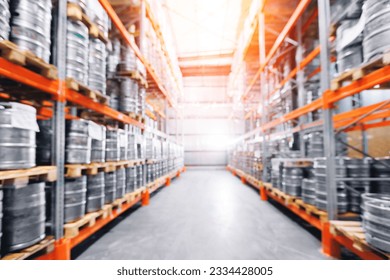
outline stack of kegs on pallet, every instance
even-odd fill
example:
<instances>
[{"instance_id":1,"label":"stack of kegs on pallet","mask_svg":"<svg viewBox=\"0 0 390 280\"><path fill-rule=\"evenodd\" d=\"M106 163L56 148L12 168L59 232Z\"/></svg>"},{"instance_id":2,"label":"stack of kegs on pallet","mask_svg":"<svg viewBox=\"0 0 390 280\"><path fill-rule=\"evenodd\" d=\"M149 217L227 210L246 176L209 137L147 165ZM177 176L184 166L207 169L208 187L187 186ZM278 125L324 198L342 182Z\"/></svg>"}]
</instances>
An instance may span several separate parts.
<instances>
[{"instance_id":1,"label":"stack of kegs on pallet","mask_svg":"<svg viewBox=\"0 0 390 280\"><path fill-rule=\"evenodd\" d=\"M306 135L307 151L307 156L310 158L323 157L324 155L324 149L323 134L324 133L316 131L318 132L313 132Z\"/></svg>"},{"instance_id":2,"label":"stack of kegs on pallet","mask_svg":"<svg viewBox=\"0 0 390 280\"><path fill-rule=\"evenodd\" d=\"M286 193L293 196L300 197L301 195L302 189L302 181L304 177L304 172L303 168L294 166L294 164L290 164L293 162L285 162L284 165L283 169L282 182L282 190Z\"/></svg>"},{"instance_id":3,"label":"stack of kegs on pallet","mask_svg":"<svg viewBox=\"0 0 390 280\"><path fill-rule=\"evenodd\" d=\"M119 110L119 98L121 91L121 85L120 80L112 78L107 80L107 95L110 99L109 101L109 105L112 109L117 110Z\"/></svg>"},{"instance_id":4,"label":"stack of kegs on pallet","mask_svg":"<svg viewBox=\"0 0 390 280\"><path fill-rule=\"evenodd\" d=\"M126 188L126 193L130 193L135 191L137 188L137 168L135 167L130 167L126 169L126 179L127 183Z\"/></svg>"},{"instance_id":5,"label":"stack of kegs on pallet","mask_svg":"<svg viewBox=\"0 0 390 280\"><path fill-rule=\"evenodd\" d=\"M137 150L136 137L133 126L130 126L128 132L128 139L127 144L128 142L127 155L129 160L136 160L137 158Z\"/></svg>"},{"instance_id":6,"label":"stack of kegs on pallet","mask_svg":"<svg viewBox=\"0 0 390 280\"><path fill-rule=\"evenodd\" d=\"M118 129L118 134L119 140L118 138L119 144L119 148L120 158L118 158L122 161L124 161L128 159L127 149L128 143L128 134L126 130L122 129Z\"/></svg>"},{"instance_id":7,"label":"stack of kegs on pallet","mask_svg":"<svg viewBox=\"0 0 390 280\"><path fill-rule=\"evenodd\" d=\"M36 140L37 144L36 151L36 160L38 164L43 165L51 165L51 160L52 144L53 130L52 121L50 120L38 120L39 130L40 130L36 135Z\"/></svg>"},{"instance_id":8,"label":"stack of kegs on pallet","mask_svg":"<svg viewBox=\"0 0 390 280\"><path fill-rule=\"evenodd\" d=\"M118 67L120 60L121 43L119 39L115 38L112 38L108 43L108 47L107 66L107 73L110 78L112 78L116 76L118 69Z\"/></svg>"},{"instance_id":9,"label":"stack of kegs on pallet","mask_svg":"<svg viewBox=\"0 0 390 280\"><path fill-rule=\"evenodd\" d=\"M105 173L105 203L108 204L113 203L116 197L116 173L117 172L109 172Z\"/></svg>"},{"instance_id":10,"label":"stack of kegs on pallet","mask_svg":"<svg viewBox=\"0 0 390 280\"><path fill-rule=\"evenodd\" d=\"M365 232L366 239L369 244L382 250L390 254L390 195L384 194L375 194L369 193L362 196L363 224L363 228Z\"/></svg>"},{"instance_id":11,"label":"stack of kegs on pallet","mask_svg":"<svg viewBox=\"0 0 390 280\"><path fill-rule=\"evenodd\" d=\"M91 157L91 144L92 140L89 134L89 122L85 120L81 119L77 119L73 120L66 120L66 145L65 154L66 162L70 164L86 164L90 163Z\"/></svg>"},{"instance_id":12,"label":"stack of kegs on pallet","mask_svg":"<svg viewBox=\"0 0 390 280\"><path fill-rule=\"evenodd\" d=\"M2 255L29 247L45 238L45 183L41 182L36 183L17 183L2 186L3 194L3 230L2 245Z\"/></svg>"},{"instance_id":13,"label":"stack of kegs on pallet","mask_svg":"<svg viewBox=\"0 0 390 280\"><path fill-rule=\"evenodd\" d=\"M51 13L52 5L52 0L38 0L34 1L20 0L10 1L11 21L11 41L18 45L21 49L30 51L46 62L50 62L51 50L51 21L52 17Z\"/></svg>"},{"instance_id":14,"label":"stack of kegs on pallet","mask_svg":"<svg viewBox=\"0 0 390 280\"><path fill-rule=\"evenodd\" d=\"M99 172L95 175L88 175L87 182L87 201L86 212L92 212L97 211L103 208L105 200L105 173L103 172Z\"/></svg>"},{"instance_id":15,"label":"stack of kegs on pallet","mask_svg":"<svg viewBox=\"0 0 390 280\"><path fill-rule=\"evenodd\" d=\"M30 168L36 166L36 134L39 130L36 120L36 109L30 106L12 102L0 102L0 169L15 169Z\"/></svg>"},{"instance_id":16,"label":"stack of kegs on pallet","mask_svg":"<svg viewBox=\"0 0 390 280\"><path fill-rule=\"evenodd\" d=\"M21 182L8 180L9 182L3 182L0 204L0 217L4 226L0 231L0 237L2 234L1 255L28 247L41 240L45 237L45 183L41 182ZM36 110L31 106L10 102L2 102L0 105L0 155L0 170L8 170L30 168L36 166L36 133L39 129L36 119Z\"/></svg>"},{"instance_id":17,"label":"stack of kegs on pallet","mask_svg":"<svg viewBox=\"0 0 390 280\"><path fill-rule=\"evenodd\" d=\"M89 80L88 78L89 60L88 49L89 51L89 31L86 25L80 21L76 21L69 19L67 21L66 55L66 77L72 78L78 82L82 84L87 85Z\"/></svg>"},{"instance_id":18,"label":"stack of kegs on pallet","mask_svg":"<svg viewBox=\"0 0 390 280\"><path fill-rule=\"evenodd\" d=\"M99 92L105 95L106 93L106 47L104 42L97 38L90 38L89 43L89 58L88 85L91 89Z\"/></svg>"},{"instance_id":19,"label":"stack of kegs on pallet","mask_svg":"<svg viewBox=\"0 0 390 280\"><path fill-rule=\"evenodd\" d=\"M125 168L121 168L116 170L116 196L117 200L119 198L125 197L124 196L126 192L126 170Z\"/></svg>"},{"instance_id":20,"label":"stack of kegs on pallet","mask_svg":"<svg viewBox=\"0 0 390 280\"><path fill-rule=\"evenodd\" d=\"M65 195L64 206L65 207L64 212L64 219L65 223L71 222L77 220L85 215L87 199L87 176L82 176L78 178L67 178L65 181L65 192L64 190Z\"/></svg>"},{"instance_id":21,"label":"stack of kegs on pallet","mask_svg":"<svg viewBox=\"0 0 390 280\"><path fill-rule=\"evenodd\" d=\"M314 101L321 97L320 86L320 85L319 81L315 80L310 82L305 83L305 88L306 104L310 104ZM308 122L313 122L320 119L322 115L322 111L320 110L315 110L315 111L308 113Z\"/></svg>"},{"instance_id":22,"label":"stack of kegs on pallet","mask_svg":"<svg viewBox=\"0 0 390 280\"><path fill-rule=\"evenodd\" d=\"M147 164L146 167L146 183L148 184L152 182L153 180L153 170L154 172L153 164Z\"/></svg>"},{"instance_id":23,"label":"stack of kegs on pallet","mask_svg":"<svg viewBox=\"0 0 390 280\"><path fill-rule=\"evenodd\" d=\"M89 122L89 136L90 134L92 140L91 145L91 162L105 162L106 136L106 130L105 126L99 125L93 122Z\"/></svg>"},{"instance_id":24,"label":"stack of kegs on pallet","mask_svg":"<svg viewBox=\"0 0 390 280\"><path fill-rule=\"evenodd\" d=\"M384 53L388 51L390 46L390 23L389 19L390 11L390 0L367 0L365 4L365 13L362 15L366 17L364 29L364 35L363 46L364 60L368 61L373 58L377 55Z\"/></svg>"},{"instance_id":25,"label":"stack of kegs on pallet","mask_svg":"<svg viewBox=\"0 0 390 280\"><path fill-rule=\"evenodd\" d=\"M143 167L142 165L138 165L137 167L136 165L137 181L137 189L143 187L144 185L144 181L143 174L144 176Z\"/></svg>"},{"instance_id":26,"label":"stack of kegs on pallet","mask_svg":"<svg viewBox=\"0 0 390 280\"><path fill-rule=\"evenodd\" d=\"M306 176L302 181L302 200L306 203L312 205L316 205L316 182L314 170L313 168L308 168L307 171Z\"/></svg>"},{"instance_id":27,"label":"stack of kegs on pallet","mask_svg":"<svg viewBox=\"0 0 390 280\"><path fill-rule=\"evenodd\" d=\"M367 158L361 159L351 158L346 159L347 173L348 178L355 180L351 181L347 181L346 184L350 187L348 188L350 212L360 213L361 211L360 207L361 203L361 196L362 194L370 192L370 182L364 179L370 178L371 174L371 159Z\"/></svg>"},{"instance_id":28,"label":"stack of kegs on pallet","mask_svg":"<svg viewBox=\"0 0 390 280\"><path fill-rule=\"evenodd\" d=\"M119 133L117 129L111 128L107 128L106 133L106 161L119 161L120 157L120 150Z\"/></svg>"},{"instance_id":29,"label":"stack of kegs on pallet","mask_svg":"<svg viewBox=\"0 0 390 280\"><path fill-rule=\"evenodd\" d=\"M138 110L138 85L136 81L132 79L127 77L123 77L121 80L119 100L120 100L119 106L119 110L122 112L127 113L132 113L137 114Z\"/></svg>"},{"instance_id":30,"label":"stack of kegs on pallet","mask_svg":"<svg viewBox=\"0 0 390 280\"><path fill-rule=\"evenodd\" d=\"M315 158L313 164L316 181L316 207L322 210L326 211L328 202L327 195L326 174L327 166L325 158ZM339 213L343 213L347 212L349 207L348 198L347 188L344 182L339 181L337 184L337 205ZM347 174L346 159L342 157L337 157L335 161L336 178L346 178Z\"/></svg>"},{"instance_id":31,"label":"stack of kegs on pallet","mask_svg":"<svg viewBox=\"0 0 390 280\"><path fill-rule=\"evenodd\" d=\"M8 0L0 0L0 41L3 40L8 40L9 36L10 28L9 22L11 14L10 13ZM1 233L1 229L0 231Z\"/></svg>"},{"instance_id":32,"label":"stack of kegs on pallet","mask_svg":"<svg viewBox=\"0 0 390 280\"><path fill-rule=\"evenodd\" d=\"M272 186L276 188L281 190L282 188L282 183L283 179L282 177L283 163L280 158L275 158L271 160L272 169L272 173L271 176L272 176L271 180Z\"/></svg>"},{"instance_id":33,"label":"stack of kegs on pallet","mask_svg":"<svg viewBox=\"0 0 390 280\"><path fill-rule=\"evenodd\" d=\"M355 28L359 21L359 19L351 19L342 21L337 31L337 38L338 38L336 46L337 52L337 62L338 72L341 73L355 68L359 66L363 61L363 55L362 44L363 36L362 32L356 34L356 38L352 38L351 39L349 35L353 34L352 30Z\"/></svg>"},{"instance_id":34,"label":"stack of kegs on pallet","mask_svg":"<svg viewBox=\"0 0 390 280\"><path fill-rule=\"evenodd\" d=\"M373 177L378 178L389 179L390 177L390 160L389 156L384 158L378 158L373 161L372 166L372 173ZM372 183L373 191L374 193L389 194L390 196L390 181L386 181L384 180L382 181L378 181L373 184Z\"/></svg>"}]
</instances>

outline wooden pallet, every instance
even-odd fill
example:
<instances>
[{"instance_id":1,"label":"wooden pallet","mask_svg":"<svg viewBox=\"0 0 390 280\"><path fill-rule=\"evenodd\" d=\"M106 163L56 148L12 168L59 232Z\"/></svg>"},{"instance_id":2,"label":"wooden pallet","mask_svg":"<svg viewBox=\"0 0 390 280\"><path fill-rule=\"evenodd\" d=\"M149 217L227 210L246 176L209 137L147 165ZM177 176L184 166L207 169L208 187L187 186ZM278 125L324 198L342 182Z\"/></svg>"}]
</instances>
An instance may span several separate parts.
<instances>
[{"instance_id":1,"label":"wooden pallet","mask_svg":"<svg viewBox=\"0 0 390 280\"><path fill-rule=\"evenodd\" d=\"M285 161L284 164L285 167L294 167L301 168L312 167L313 165L313 161L297 160L299 161Z\"/></svg>"},{"instance_id":2,"label":"wooden pallet","mask_svg":"<svg viewBox=\"0 0 390 280\"><path fill-rule=\"evenodd\" d=\"M386 259L390 259L390 254L382 251L369 245L366 240L364 232L362 225L360 221L330 221L330 232L335 236L344 236L351 240L353 244L353 247L359 251L364 252L371 251L369 252L374 252L380 255Z\"/></svg>"},{"instance_id":3,"label":"wooden pallet","mask_svg":"<svg viewBox=\"0 0 390 280\"><path fill-rule=\"evenodd\" d=\"M49 79L54 80L58 79L58 72L57 68L53 65L47 63L30 51L26 50L22 50L15 44L9 41L5 40L0 42L0 56L9 61L15 64L26 67L26 68L43 76Z\"/></svg>"},{"instance_id":4,"label":"wooden pallet","mask_svg":"<svg viewBox=\"0 0 390 280\"><path fill-rule=\"evenodd\" d=\"M284 201L285 205L289 205L289 204L293 203L296 198L283 192L278 189L274 188L271 184L267 183L263 183L264 188L272 195L275 196Z\"/></svg>"},{"instance_id":5,"label":"wooden pallet","mask_svg":"<svg viewBox=\"0 0 390 280\"><path fill-rule=\"evenodd\" d=\"M76 21L80 21L84 24L85 24L89 31L89 35L93 38L96 38L100 40L105 43L109 42L103 32L99 29L97 25L91 21L89 17L84 13L83 12L81 7L76 3L68 3L67 6L67 17L72 20Z\"/></svg>"},{"instance_id":6,"label":"wooden pallet","mask_svg":"<svg viewBox=\"0 0 390 280\"><path fill-rule=\"evenodd\" d=\"M130 77L130 78L138 81L139 83L140 84L146 88L150 87L148 85L148 84L147 80L141 75L139 71L119 71L118 74L120 76L126 77Z\"/></svg>"},{"instance_id":7,"label":"wooden pallet","mask_svg":"<svg viewBox=\"0 0 390 280\"><path fill-rule=\"evenodd\" d=\"M92 90L88 87L80 83L72 78L66 78L66 84L69 89L73 90L82 94L91 99L95 102L100 103L105 105L109 105L109 97L99 92Z\"/></svg>"},{"instance_id":8,"label":"wooden pallet","mask_svg":"<svg viewBox=\"0 0 390 280\"><path fill-rule=\"evenodd\" d=\"M337 77L332 80L331 85L331 90L334 91L338 89L342 86L344 82L349 82L353 81L353 74L355 70L356 69L351 69L353 70L349 70L341 74Z\"/></svg>"},{"instance_id":9,"label":"wooden pallet","mask_svg":"<svg viewBox=\"0 0 390 280\"><path fill-rule=\"evenodd\" d=\"M380 55L379 55L374 58L369 62L365 63L358 67L354 69L347 71L343 73L332 81L331 86L331 90L335 91L341 87L344 82L352 81L356 81L361 79L367 75L377 70L386 66L390 65L390 52Z\"/></svg>"},{"instance_id":10,"label":"wooden pallet","mask_svg":"<svg viewBox=\"0 0 390 280\"><path fill-rule=\"evenodd\" d=\"M64 237L70 239L75 237L79 235L80 231L85 228L94 226L97 220L100 219L104 219L112 215L112 209L113 209L112 205L104 205L102 209L98 211L89 213L87 214L83 217L75 221L68 223L64 225Z\"/></svg>"},{"instance_id":11,"label":"wooden pallet","mask_svg":"<svg viewBox=\"0 0 390 280\"><path fill-rule=\"evenodd\" d=\"M327 219L327 214L325 211L319 210L316 206L309 204L305 203L302 199L296 198L293 203L298 206L301 210L304 210L307 214L319 217L319 218L324 220Z\"/></svg>"},{"instance_id":12,"label":"wooden pallet","mask_svg":"<svg viewBox=\"0 0 390 280\"><path fill-rule=\"evenodd\" d=\"M16 170L0 171L0 185L8 185L12 184L13 185L17 183L27 183L31 181L38 181L53 182L57 180L57 168L54 166L41 166L28 169Z\"/></svg>"},{"instance_id":13,"label":"wooden pallet","mask_svg":"<svg viewBox=\"0 0 390 280\"><path fill-rule=\"evenodd\" d=\"M54 237L50 236L49 236L45 238L45 239L38 243L32 246L15 253L11 253L3 257L1 260L24 260L50 253L51 252L53 251L55 247L54 243L55 243Z\"/></svg>"},{"instance_id":14,"label":"wooden pallet","mask_svg":"<svg viewBox=\"0 0 390 280\"><path fill-rule=\"evenodd\" d=\"M65 165L65 177L70 178L75 178L80 177L84 175L95 175L101 172L113 172L119 169L133 167L142 164L142 161L138 160L132 160L130 161L107 162L102 163L80 164L69 164Z\"/></svg>"}]
</instances>

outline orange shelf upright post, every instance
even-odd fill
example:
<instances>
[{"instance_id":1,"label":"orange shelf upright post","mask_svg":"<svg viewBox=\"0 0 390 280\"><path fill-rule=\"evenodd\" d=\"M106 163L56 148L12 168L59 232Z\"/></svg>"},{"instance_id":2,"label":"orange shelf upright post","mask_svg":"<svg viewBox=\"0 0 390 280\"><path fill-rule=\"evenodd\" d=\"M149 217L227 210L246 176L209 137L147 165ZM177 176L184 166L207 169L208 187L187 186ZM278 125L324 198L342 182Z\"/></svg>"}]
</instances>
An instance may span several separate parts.
<instances>
[{"instance_id":1,"label":"orange shelf upright post","mask_svg":"<svg viewBox=\"0 0 390 280\"><path fill-rule=\"evenodd\" d=\"M165 186L168 187L171 185L171 178L169 177L166 178Z\"/></svg>"},{"instance_id":2,"label":"orange shelf upright post","mask_svg":"<svg viewBox=\"0 0 390 280\"><path fill-rule=\"evenodd\" d=\"M333 258L340 259L341 255L341 249L339 244L333 236L330 230L330 224L331 223L327 222L323 224L322 233L322 251L326 256L333 257Z\"/></svg>"},{"instance_id":3,"label":"orange shelf upright post","mask_svg":"<svg viewBox=\"0 0 390 280\"><path fill-rule=\"evenodd\" d=\"M266 190L264 186L260 186L260 196L262 201L268 201L268 196Z\"/></svg>"},{"instance_id":4,"label":"orange shelf upright post","mask_svg":"<svg viewBox=\"0 0 390 280\"><path fill-rule=\"evenodd\" d=\"M144 206L148 206L150 203L150 194L149 189L145 189L147 190L142 194L142 198L141 205Z\"/></svg>"}]
</instances>

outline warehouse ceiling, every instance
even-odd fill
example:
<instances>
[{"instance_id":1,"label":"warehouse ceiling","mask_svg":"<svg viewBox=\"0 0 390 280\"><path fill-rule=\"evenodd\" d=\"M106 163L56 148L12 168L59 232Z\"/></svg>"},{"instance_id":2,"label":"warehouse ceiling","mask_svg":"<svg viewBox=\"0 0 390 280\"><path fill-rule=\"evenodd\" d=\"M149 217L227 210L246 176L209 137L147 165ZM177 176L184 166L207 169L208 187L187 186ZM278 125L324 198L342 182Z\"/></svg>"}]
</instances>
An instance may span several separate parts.
<instances>
[{"instance_id":1,"label":"warehouse ceiling","mask_svg":"<svg viewBox=\"0 0 390 280\"><path fill-rule=\"evenodd\" d=\"M172 24L173 32L178 55L182 65L184 63L188 64L190 60L197 60L199 65L199 60L202 60L202 64L210 63L215 65L215 59L219 59L218 64L230 64L232 54L236 46L237 38L237 31L241 19L242 1L234 0L199 0L195 1L191 0L166 0L165 7ZM209 59L208 56L212 56L214 61Z\"/></svg>"}]
</instances>

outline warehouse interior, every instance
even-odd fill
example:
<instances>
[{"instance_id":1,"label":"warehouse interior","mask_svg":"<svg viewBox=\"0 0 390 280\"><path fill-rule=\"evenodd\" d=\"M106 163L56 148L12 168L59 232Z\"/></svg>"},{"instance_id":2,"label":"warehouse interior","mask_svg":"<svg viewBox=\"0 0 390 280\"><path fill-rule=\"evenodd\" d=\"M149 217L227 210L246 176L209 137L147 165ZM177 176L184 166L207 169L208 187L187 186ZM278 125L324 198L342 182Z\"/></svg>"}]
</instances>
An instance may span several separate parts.
<instances>
[{"instance_id":1,"label":"warehouse interior","mask_svg":"<svg viewBox=\"0 0 390 280\"><path fill-rule=\"evenodd\" d=\"M213 0L0 0L0 260L320 260L339 259L388 260L390 256L390 146L388 139L390 120L390 41L390 0Z\"/></svg>"}]
</instances>

